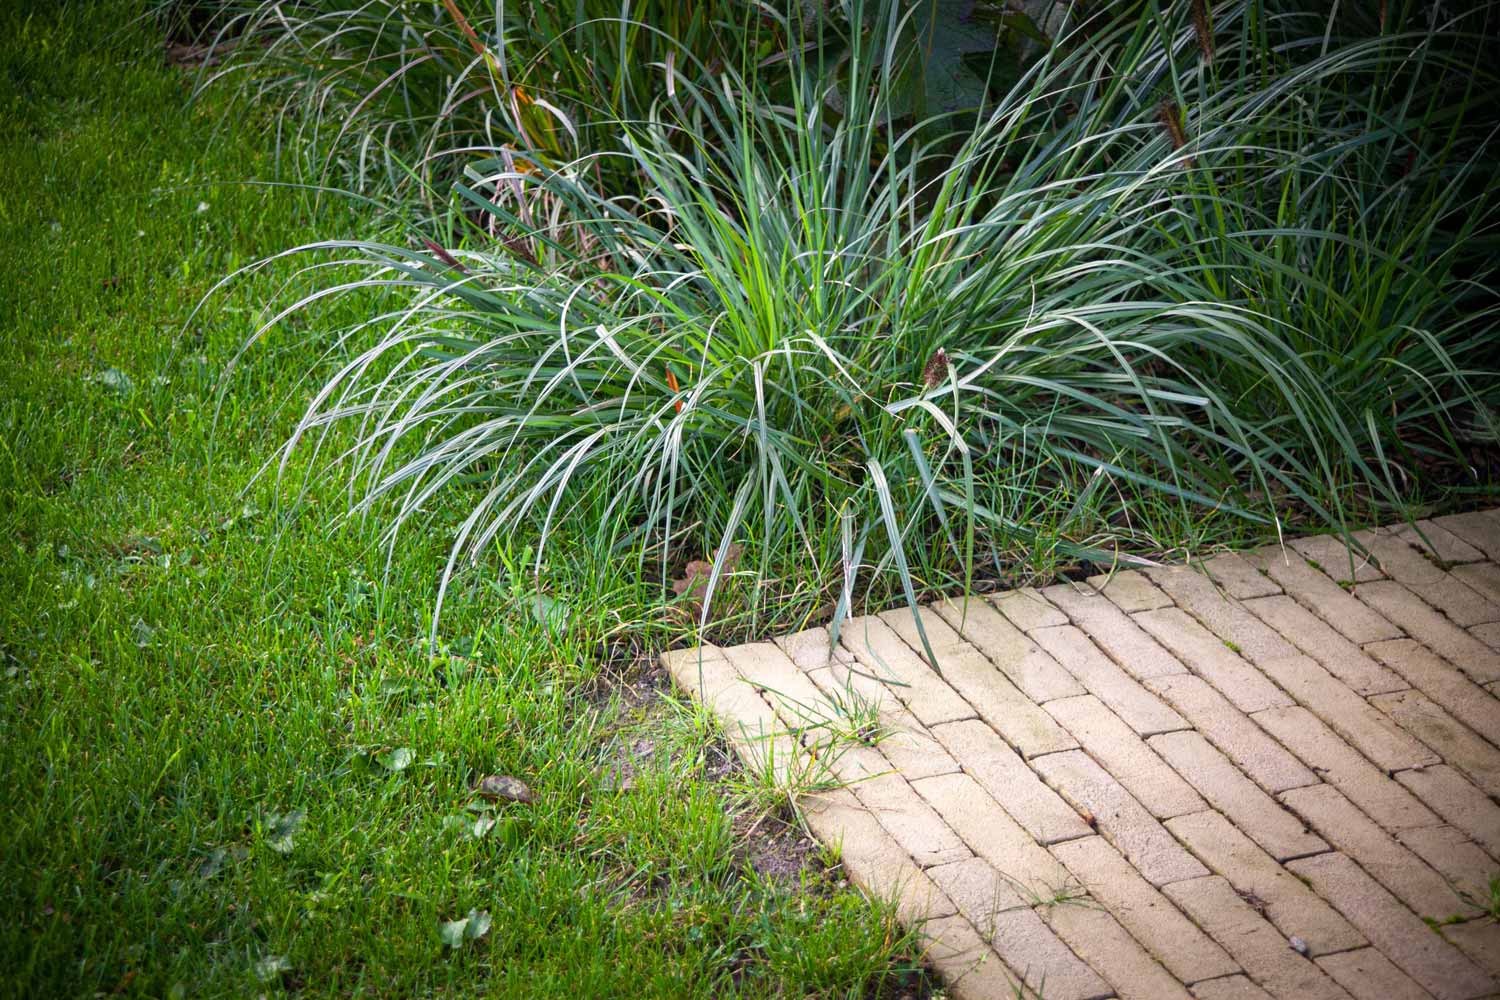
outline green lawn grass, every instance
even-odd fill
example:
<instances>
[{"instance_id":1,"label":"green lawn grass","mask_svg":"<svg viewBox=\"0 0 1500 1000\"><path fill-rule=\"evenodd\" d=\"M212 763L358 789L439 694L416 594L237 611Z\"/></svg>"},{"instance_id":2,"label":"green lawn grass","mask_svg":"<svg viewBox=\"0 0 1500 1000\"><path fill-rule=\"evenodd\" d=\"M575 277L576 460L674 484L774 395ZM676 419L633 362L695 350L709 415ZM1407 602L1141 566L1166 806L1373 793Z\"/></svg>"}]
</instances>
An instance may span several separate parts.
<instances>
[{"instance_id":1,"label":"green lawn grass","mask_svg":"<svg viewBox=\"0 0 1500 1000\"><path fill-rule=\"evenodd\" d=\"M304 376L326 364L302 339L266 339L228 370L273 298L315 283L286 260L195 307L220 276L288 245L390 225L354 203L246 181L275 179L279 161L270 117L226 122L215 106L188 106L186 72L164 66L149 28L101 6L7 7L0 21L6 92L0 111L0 609L0 757L4 768L0 887L0 994L12 996L569 996L868 995L911 986L910 946L886 908L865 902L817 858L789 881L758 874L745 849L747 799L724 781L702 719L661 705L633 712L601 682L596 628L553 635L512 586L483 575L445 607L439 659L426 645L446 537L407 536L391 561L366 526L327 527L347 499L334 482L256 476L309 398ZM491 772L519 776L537 792L536 804L501 806L476 827L472 784ZM442 925L474 910L490 914L488 934L457 949L444 946ZM627 790L607 773L620 745L652 746ZM347 298L296 322L348 321L327 311L359 308ZM633 614L628 601L596 613L614 629ZM294 487L305 491L301 517L285 501ZM575 580L579 594L609 584Z\"/></svg>"}]
</instances>

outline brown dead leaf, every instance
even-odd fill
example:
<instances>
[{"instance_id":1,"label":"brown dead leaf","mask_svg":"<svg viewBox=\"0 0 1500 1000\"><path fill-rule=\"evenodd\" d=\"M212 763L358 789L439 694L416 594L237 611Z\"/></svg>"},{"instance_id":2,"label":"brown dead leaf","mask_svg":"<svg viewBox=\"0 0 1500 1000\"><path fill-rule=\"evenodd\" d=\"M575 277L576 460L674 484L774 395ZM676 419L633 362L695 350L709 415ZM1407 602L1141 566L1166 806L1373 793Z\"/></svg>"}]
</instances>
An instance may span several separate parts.
<instances>
[{"instance_id":1,"label":"brown dead leaf","mask_svg":"<svg viewBox=\"0 0 1500 1000\"><path fill-rule=\"evenodd\" d=\"M535 803L535 795L525 783L514 777L503 775L489 775L480 780L475 790L480 796L488 799L510 801L526 804Z\"/></svg>"},{"instance_id":2,"label":"brown dead leaf","mask_svg":"<svg viewBox=\"0 0 1500 1000\"><path fill-rule=\"evenodd\" d=\"M678 606L693 618L697 618L702 610L702 602L706 598L709 581L713 572L713 562L709 560L692 560L685 565L682 577L671 581L672 590L682 600ZM743 551L743 545L732 544L725 550L724 571L728 572L734 569Z\"/></svg>"}]
</instances>

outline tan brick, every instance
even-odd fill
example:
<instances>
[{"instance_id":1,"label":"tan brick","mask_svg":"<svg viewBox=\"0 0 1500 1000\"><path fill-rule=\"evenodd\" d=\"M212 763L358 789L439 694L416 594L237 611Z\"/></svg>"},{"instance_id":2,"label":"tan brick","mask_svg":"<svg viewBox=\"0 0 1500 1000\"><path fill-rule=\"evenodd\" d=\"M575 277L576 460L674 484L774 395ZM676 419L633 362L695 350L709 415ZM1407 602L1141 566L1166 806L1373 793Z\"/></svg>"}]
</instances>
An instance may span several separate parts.
<instances>
[{"instance_id":1,"label":"tan brick","mask_svg":"<svg viewBox=\"0 0 1500 1000\"><path fill-rule=\"evenodd\" d=\"M960 770L959 765L901 703L888 687L869 676L845 648L832 645L828 631L820 627L777 639L776 644L808 676L830 706L841 704L857 711L860 705L874 706L883 733L879 752L909 780L934 774L950 773Z\"/></svg>"},{"instance_id":2,"label":"tan brick","mask_svg":"<svg viewBox=\"0 0 1500 1000\"><path fill-rule=\"evenodd\" d=\"M970 857L966 859L929 868L927 874L955 905L959 911L971 920L977 929L985 930L993 926L993 918L1002 911L1028 905L1010 880L1001 875L988 861L979 857Z\"/></svg>"},{"instance_id":3,"label":"tan brick","mask_svg":"<svg viewBox=\"0 0 1500 1000\"><path fill-rule=\"evenodd\" d=\"M1500 858L1500 808L1483 793L1447 764L1416 770L1399 772L1395 778L1452 825L1465 832L1482 846L1493 857Z\"/></svg>"},{"instance_id":4,"label":"tan brick","mask_svg":"<svg viewBox=\"0 0 1500 1000\"><path fill-rule=\"evenodd\" d=\"M810 749L805 762L814 769L827 768L839 780L849 784L867 808L891 811L881 816L894 835L923 863L935 863L944 857L926 857L918 845L931 844L934 851L953 847L957 839L927 828L936 817L923 815L928 811L900 778L891 776L897 765L883 751L906 745L913 748L917 774L928 772L935 752L958 768L925 732L918 738L919 725L902 711L892 697L887 699L900 714L897 718L917 728L899 731L881 742L881 750L836 741L841 739L831 734L830 727L839 725L839 714L825 688L819 688L817 681L830 676L830 669L819 669L805 674L780 646L758 642L725 650L726 659L771 706L785 730L802 733L802 744Z\"/></svg>"},{"instance_id":5,"label":"tan brick","mask_svg":"<svg viewBox=\"0 0 1500 1000\"><path fill-rule=\"evenodd\" d=\"M1186 728L1188 724L1184 718L1126 673L1096 648L1085 633L1070 625L1036 630L1031 635L1077 678L1088 692L1105 704L1135 731L1146 735Z\"/></svg>"},{"instance_id":6,"label":"tan brick","mask_svg":"<svg viewBox=\"0 0 1500 1000\"><path fill-rule=\"evenodd\" d=\"M799 808L810 830L821 843L838 848L842 866L852 882L872 897L895 900L898 917L907 923L956 913L954 905L846 788L801 797Z\"/></svg>"},{"instance_id":7,"label":"tan brick","mask_svg":"<svg viewBox=\"0 0 1500 1000\"><path fill-rule=\"evenodd\" d=\"M1380 531L1372 539L1370 547L1386 576L1404 586L1427 603L1442 612L1457 625L1466 626L1500 620L1500 607L1489 601L1455 577L1440 568L1412 547L1393 535Z\"/></svg>"},{"instance_id":8,"label":"tan brick","mask_svg":"<svg viewBox=\"0 0 1500 1000\"><path fill-rule=\"evenodd\" d=\"M725 649L724 656L743 679L759 692L790 730L826 722L834 712L827 698L798 666L777 645L770 643L753 643Z\"/></svg>"},{"instance_id":9,"label":"tan brick","mask_svg":"<svg viewBox=\"0 0 1500 1000\"><path fill-rule=\"evenodd\" d=\"M1028 758L1042 754L1077 748L1077 742L1042 709L1022 693L981 653L962 639L936 612L924 607L918 611L935 653L939 656L939 674L987 722L1008 742ZM903 609L884 613L880 616L914 651L921 646L912 613Z\"/></svg>"},{"instance_id":10,"label":"tan brick","mask_svg":"<svg viewBox=\"0 0 1500 1000\"><path fill-rule=\"evenodd\" d=\"M1275 1000L1269 994L1243 975L1235 975L1197 983L1192 986L1192 995L1198 1000Z\"/></svg>"},{"instance_id":11,"label":"tan brick","mask_svg":"<svg viewBox=\"0 0 1500 1000\"><path fill-rule=\"evenodd\" d=\"M1466 774L1473 783L1491 795L1500 795L1500 752L1419 692L1408 691L1373 697L1371 702L1410 732L1438 751L1447 763Z\"/></svg>"},{"instance_id":12,"label":"tan brick","mask_svg":"<svg viewBox=\"0 0 1500 1000\"><path fill-rule=\"evenodd\" d=\"M925 922L918 930L923 945L922 958L934 966L948 984L953 1000L991 1000L1016 996L1019 983L985 940L964 916L957 914Z\"/></svg>"},{"instance_id":13,"label":"tan brick","mask_svg":"<svg viewBox=\"0 0 1500 1000\"><path fill-rule=\"evenodd\" d=\"M859 801L874 814L878 821L919 866L924 867L958 861L972 855L960 838L899 774L889 772L854 783L851 787Z\"/></svg>"},{"instance_id":14,"label":"tan brick","mask_svg":"<svg viewBox=\"0 0 1500 1000\"><path fill-rule=\"evenodd\" d=\"M857 617L845 622L839 636L840 645L855 657L864 672L876 678L892 681L888 688L920 722L929 727L945 722L972 718L978 713L963 699L894 632L877 617Z\"/></svg>"},{"instance_id":15,"label":"tan brick","mask_svg":"<svg viewBox=\"0 0 1500 1000\"><path fill-rule=\"evenodd\" d=\"M1208 873L1123 787L1081 750L1037 758L1031 764L1042 777L1079 811L1094 817L1098 828L1147 880L1156 886Z\"/></svg>"},{"instance_id":16,"label":"tan brick","mask_svg":"<svg viewBox=\"0 0 1500 1000\"><path fill-rule=\"evenodd\" d=\"M1492 649L1500 651L1500 623L1488 623L1471 627L1468 631L1470 635ZM1489 686L1489 690L1493 693L1496 684L1492 682Z\"/></svg>"},{"instance_id":17,"label":"tan brick","mask_svg":"<svg viewBox=\"0 0 1500 1000\"><path fill-rule=\"evenodd\" d=\"M1180 609L1189 612L1211 632L1225 642L1234 646L1245 659L1255 662L1294 655L1296 651L1289 642L1250 613L1238 602L1227 598L1205 574L1183 567L1152 569L1147 574L1172 597Z\"/></svg>"},{"instance_id":18,"label":"tan brick","mask_svg":"<svg viewBox=\"0 0 1500 1000\"><path fill-rule=\"evenodd\" d=\"M1441 927L1440 932L1446 940L1453 944L1469 958L1496 979L1500 979L1500 923L1489 917Z\"/></svg>"},{"instance_id":19,"label":"tan brick","mask_svg":"<svg viewBox=\"0 0 1500 1000\"><path fill-rule=\"evenodd\" d=\"M988 601L1019 629L1026 631L1036 628L1067 624L1066 615L1048 603L1035 588L1023 588L1011 591L995 593L989 596Z\"/></svg>"},{"instance_id":20,"label":"tan brick","mask_svg":"<svg viewBox=\"0 0 1500 1000\"><path fill-rule=\"evenodd\" d=\"M1128 792L1156 818L1161 819L1206 808L1202 798L1169 766L1160 759L1129 727L1093 696L1086 695L1076 698L1060 699L1048 704L1047 709L1079 742Z\"/></svg>"},{"instance_id":21,"label":"tan brick","mask_svg":"<svg viewBox=\"0 0 1500 1000\"><path fill-rule=\"evenodd\" d=\"M1409 976L1441 1000L1467 1000L1487 994L1497 986L1489 976L1444 941L1343 854L1331 853L1289 862L1288 869L1309 880L1319 894L1330 901L1363 932L1378 949Z\"/></svg>"},{"instance_id":22,"label":"tan brick","mask_svg":"<svg viewBox=\"0 0 1500 1000\"><path fill-rule=\"evenodd\" d=\"M1048 1000L1100 1000L1113 995L1113 991L1089 966L1082 961L1054 934L1034 911L1024 908L1002 912L995 916L991 945L1002 959L1034 991L1045 994Z\"/></svg>"},{"instance_id":23,"label":"tan brick","mask_svg":"<svg viewBox=\"0 0 1500 1000\"><path fill-rule=\"evenodd\" d=\"M933 734L954 756L963 762L971 775L1039 843L1048 844L1072 838L1085 836L1092 832L1080 816L1038 778L1022 759L984 723L976 719L934 727Z\"/></svg>"},{"instance_id":24,"label":"tan brick","mask_svg":"<svg viewBox=\"0 0 1500 1000\"><path fill-rule=\"evenodd\" d=\"M1266 791L1274 793L1293 787L1315 783L1317 777L1251 720L1200 678L1185 675L1152 679L1147 684L1180 712L1211 742Z\"/></svg>"},{"instance_id":25,"label":"tan brick","mask_svg":"<svg viewBox=\"0 0 1500 1000\"><path fill-rule=\"evenodd\" d=\"M1101 595L1085 593L1066 584L1047 588L1045 594L1051 599L1118 664L1132 677L1143 678L1185 672L1187 668L1134 622L1125 612Z\"/></svg>"},{"instance_id":26,"label":"tan brick","mask_svg":"<svg viewBox=\"0 0 1500 1000\"><path fill-rule=\"evenodd\" d=\"M1493 743L1500 744L1500 702L1465 677L1459 670L1419 644L1409 640L1397 640L1369 645L1369 652L1458 719Z\"/></svg>"},{"instance_id":27,"label":"tan brick","mask_svg":"<svg viewBox=\"0 0 1500 1000\"><path fill-rule=\"evenodd\" d=\"M1302 937L1314 956L1364 945L1365 940L1350 924L1217 813L1205 812L1168 820L1167 827L1206 864L1229 880L1236 889L1253 894L1263 901L1267 918L1285 935ZM1253 976L1257 970L1246 968Z\"/></svg>"},{"instance_id":28,"label":"tan brick","mask_svg":"<svg viewBox=\"0 0 1500 1000\"><path fill-rule=\"evenodd\" d=\"M1189 995L1174 976L1150 956L1108 912L1096 906L1065 904L1037 908L1039 913L1057 935L1109 983L1121 1000L1189 1000Z\"/></svg>"},{"instance_id":29,"label":"tan brick","mask_svg":"<svg viewBox=\"0 0 1500 1000\"><path fill-rule=\"evenodd\" d=\"M1360 583L1383 579L1384 575L1368 555L1357 548L1348 546L1341 537L1334 535L1323 535L1292 540L1288 543L1309 562L1337 583ZM1370 534L1366 532L1356 532L1353 537L1367 545Z\"/></svg>"},{"instance_id":30,"label":"tan brick","mask_svg":"<svg viewBox=\"0 0 1500 1000\"><path fill-rule=\"evenodd\" d=\"M1435 523L1481 551L1492 561L1500 562L1500 519L1487 512L1468 512L1433 519Z\"/></svg>"},{"instance_id":31,"label":"tan brick","mask_svg":"<svg viewBox=\"0 0 1500 1000\"><path fill-rule=\"evenodd\" d=\"M1500 566L1490 562L1456 565L1451 571L1453 576L1490 601L1496 603L1500 603Z\"/></svg>"},{"instance_id":32,"label":"tan brick","mask_svg":"<svg viewBox=\"0 0 1500 1000\"><path fill-rule=\"evenodd\" d=\"M1353 642L1358 644L1401 637L1402 631L1352 596L1331 579L1308 563L1297 551L1265 546L1246 557L1254 564L1266 570L1290 595Z\"/></svg>"},{"instance_id":33,"label":"tan brick","mask_svg":"<svg viewBox=\"0 0 1500 1000\"><path fill-rule=\"evenodd\" d=\"M769 703L742 678L717 647L705 646L698 650L673 650L663 654L662 661L680 688L690 692L697 692L699 699L717 717L732 748L752 772L767 774L781 787L791 787L807 774L812 764L778 718Z\"/></svg>"},{"instance_id":34,"label":"tan brick","mask_svg":"<svg viewBox=\"0 0 1500 1000\"><path fill-rule=\"evenodd\" d=\"M1101 574L1087 578L1087 583L1126 613L1131 613L1172 606L1172 600L1137 570L1122 570L1111 574Z\"/></svg>"},{"instance_id":35,"label":"tan brick","mask_svg":"<svg viewBox=\"0 0 1500 1000\"><path fill-rule=\"evenodd\" d=\"M1351 951L1319 957L1316 962L1329 976L1357 1000L1430 1000L1430 995L1402 972L1375 948L1362 948Z\"/></svg>"},{"instance_id":36,"label":"tan brick","mask_svg":"<svg viewBox=\"0 0 1500 1000\"><path fill-rule=\"evenodd\" d=\"M1291 790L1279 796L1284 803L1306 819L1313 828L1339 850L1353 859L1398 898L1419 914L1436 918L1448 915L1459 900L1445 879L1361 812L1332 786L1324 784Z\"/></svg>"},{"instance_id":37,"label":"tan brick","mask_svg":"<svg viewBox=\"0 0 1500 1000\"><path fill-rule=\"evenodd\" d=\"M1209 681L1241 711L1250 712L1292 704L1292 700L1280 691L1247 661L1182 610L1170 608L1135 615L1135 620L1165 646L1188 665L1193 672ZM1288 646L1289 654L1295 654L1296 650Z\"/></svg>"},{"instance_id":38,"label":"tan brick","mask_svg":"<svg viewBox=\"0 0 1500 1000\"><path fill-rule=\"evenodd\" d=\"M1401 785L1374 767L1304 708L1272 709L1256 715L1255 720L1263 727L1382 826L1391 831L1437 824L1438 818Z\"/></svg>"},{"instance_id":39,"label":"tan brick","mask_svg":"<svg viewBox=\"0 0 1500 1000\"><path fill-rule=\"evenodd\" d=\"M1029 835L973 778L966 774L951 774L913 781L912 785L978 856L986 860L1028 900L1049 898L1067 888L1070 876L1067 870Z\"/></svg>"},{"instance_id":40,"label":"tan brick","mask_svg":"<svg viewBox=\"0 0 1500 1000\"><path fill-rule=\"evenodd\" d=\"M1077 681L1031 639L985 601L973 599L966 602L942 601L933 606L946 622L989 659L992 664L1029 698L1039 703L1085 693Z\"/></svg>"},{"instance_id":41,"label":"tan brick","mask_svg":"<svg viewBox=\"0 0 1500 1000\"><path fill-rule=\"evenodd\" d=\"M879 706L877 720L880 730L878 754L888 762L888 767L898 771L909 780L940 774L954 773L962 769L958 763L917 719L908 712L884 686L860 674L835 668L812 670L807 675L831 703L856 704L864 698ZM812 742L825 737L820 733L811 733L803 742ZM844 675L842 681L836 679L835 669ZM853 721L846 718L842 724L848 727Z\"/></svg>"},{"instance_id":42,"label":"tan brick","mask_svg":"<svg viewBox=\"0 0 1500 1000\"><path fill-rule=\"evenodd\" d=\"M1398 840L1445 878L1459 897L1474 900L1486 898L1488 891L1488 879L1497 869L1496 863L1483 849L1460 830L1446 824L1398 831Z\"/></svg>"},{"instance_id":43,"label":"tan brick","mask_svg":"<svg viewBox=\"0 0 1500 1000\"><path fill-rule=\"evenodd\" d=\"M1251 977L1274 997L1290 1000L1348 1000L1347 994L1310 961L1291 948L1287 939L1239 896L1229 882L1217 875L1172 884L1164 890L1165 894L1226 949Z\"/></svg>"},{"instance_id":44,"label":"tan brick","mask_svg":"<svg viewBox=\"0 0 1500 1000\"><path fill-rule=\"evenodd\" d=\"M833 644L828 629L820 626L774 639L775 644L803 671L810 672L832 666L836 662L852 663L853 659L847 651Z\"/></svg>"},{"instance_id":45,"label":"tan brick","mask_svg":"<svg viewBox=\"0 0 1500 1000\"><path fill-rule=\"evenodd\" d=\"M696 693L708 689L717 680L719 684L739 679L737 673L730 668L727 673L723 672L728 666L721 648L708 644L696 648L667 650L660 655L661 662L677 685L684 690ZM718 673L711 670L709 674L700 677L700 664L710 664Z\"/></svg>"},{"instance_id":46,"label":"tan brick","mask_svg":"<svg viewBox=\"0 0 1500 1000\"><path fill-rule=\"evenodd\" d=\"M1445 563L1453 564L1477 562L1486 558L1482 552L1432 519L1417 520L1414 525L1403 524L1391 526L1388 530L1393 536L1423 554Z\"/></svg>"},{"instance_id":47,"label":"tan brick","mask_svg":"<svg viewBox=\"0 0 1500 1000\"><path fill-rule=\"evenodd\" d=\"M1155 889L1113 848L1100 836L1057 845L1052 850L1095 899L1101 904L1150 952L1179 980L1190 983L1238 972L1239 968L1223 949L1212 941Z\"/></svg>"},{"instance_id":48,"label":"tan brick","mask_svg":"<svg viewBox=\"0 0 1500 1000\"><path fill-rule=\"evenodd\" d=\"M1400 676L1376 662L1356 645L1319 618L1288 597L1276 596L1243 602L1246 608L1291 640L1299 649L1319 662L1323 667L1358 694L1365 695L1401 690L1409 686Z\"/></svg>"},{"instance_id":49,"label":"tan brick","mask_svg":"<svg viewBox=\"0 0 1500 1000\"><path fill-rule=\"evenodd\" d=\"M1357 588L1357 596L1389 620L1401 627L1412 637L1464 671L1477 683L1486 683L1500 679L1500 654L1439 614L1401 585L1390 581L1378 581Z\"/></svg>"},{"instance_id":50,"label":"tan brick","mask_svg":"<svg viewBox=\"0 0 1500 1000\"><path fill-rule=\"evenodd\" d=\"M1195 731L1158 735L1149 741L1150 746L1201 792L1213 806L1275 858L1281 860L1327 850L1328 846L1321 838L1307 831L1304 823L1266 794Z\"/></svg>"},{"instance_id":51,"label":"tan brick","mask_svg":"<svg viewBox=\"0 0 1500 1000\"><path fill-rule=\"evenodd\" d=\"M1261 666L1266 673L1375 764L1386 771L1423 766L1438 762L1437 757L1423 744L1406 733L1387 716L1357 695L1308 657L1299 656L1265 662ZM1397 697L1401 695L1383 695L1372 698Z\"/></svg>"},{"instance_id":52,"label":"tan brick","mask_svg":"<svg viewBox=\"0 0 1500 1000\"><path fill-rule=\"evenodd\" d=\"M1202 563L1201 569L1209 575L1229 597L1241 600L1281 594L1282 588L1268 576L1261 573L1257 567L1238 554L1227 552L1216 555Z\"/></svg>"}]
</instances>

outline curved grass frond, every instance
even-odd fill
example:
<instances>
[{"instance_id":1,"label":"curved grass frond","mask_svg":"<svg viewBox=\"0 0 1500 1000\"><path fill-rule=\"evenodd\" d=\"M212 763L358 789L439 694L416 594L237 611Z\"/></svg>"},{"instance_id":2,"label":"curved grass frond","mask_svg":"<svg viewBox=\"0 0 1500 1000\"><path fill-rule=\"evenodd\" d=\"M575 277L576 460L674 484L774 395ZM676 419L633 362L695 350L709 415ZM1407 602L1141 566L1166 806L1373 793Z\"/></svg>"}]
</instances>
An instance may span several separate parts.
<instances>
[{"instance_id":1,"label":"curved grass frond","mask_svg":"<svg viewBox=\"0 0 1500 1000\"><path fill-rule=\"evenodd\" d=\"M1481 180L1494 142L1438 109L1430 74L1465 66L1462 31L1411 30L1327 44L1250 2L1214 8L1211 59L1199 59L1203 29L1185 7L1173 25L1149 8L1061 36L963 133L896 116L881 84L891 65L879 30L860 36L847 67L872 85L846 90L830 114L827 81L807 62L776 99L730 69L705 84L680 76L599 152L560 161L550 150L514 146L469 163L455 194L475 236L450 252L363 245L372 281L408 289L412 306L327 382L287 447L338 424L358 428L343 460L360 510L381 510L394 534L457 489L467 507L448 572L519 530L538 533L537 562L564 520L592 539L601 559L628 552L666 564L716 550L709 598L753 575L748 597L704 604L700 620L793 621L833 601L836 623L853 611L856 586L881 599L971 580L977 559L1001 574L1042 552L1110 560L1139 541L1142 521L1185 535L1208 518L1230 517L1278 527L1289 511L1337 525L1352 502L1399 507L1411 487L1411 456L1453 444L1456 426L1494 416L1495 311L1473 307L1494 274L1464 243L1493 237L1495 202ZM1392 144L1447 121L1451 128L1394 187L1382 180ZM726 565L731 546L741 546L750 568Z\"/></svg>"}]
</instances>

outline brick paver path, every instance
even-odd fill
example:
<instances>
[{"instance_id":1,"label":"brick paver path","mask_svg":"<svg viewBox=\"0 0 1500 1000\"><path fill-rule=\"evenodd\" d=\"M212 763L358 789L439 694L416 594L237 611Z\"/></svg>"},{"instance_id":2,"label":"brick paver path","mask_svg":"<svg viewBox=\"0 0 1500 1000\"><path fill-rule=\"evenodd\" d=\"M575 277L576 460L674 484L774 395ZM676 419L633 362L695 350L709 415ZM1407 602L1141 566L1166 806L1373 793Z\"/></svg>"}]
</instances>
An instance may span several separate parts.
<instances>
[{"instance_id":1,"label":"brick paver path","mask_svg":"<svg viewBox=\"0 0 1500 1000\"><path fill-rule=\"evenodd\" d=\"M835 645L821 628L750 646L668 652L664 658L677 683L712 707L747 766L768 770L793 791L810 831L839 850L848 875L869 893L893 900L902 919L920 925L928 958L961 998L1013 998L1019 983L1046 1000L1213 998L1461 999L1500 995L1500 925L1485 914L1500 853L1500 510L1357 534L1364 556L1329 535L1211 559L1198 568L1156 568L921 608L921 619L939 664L927 665L912 614L906 609L846 622Z\"/></svg>"}]
</instances>

